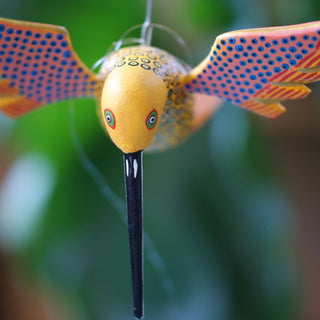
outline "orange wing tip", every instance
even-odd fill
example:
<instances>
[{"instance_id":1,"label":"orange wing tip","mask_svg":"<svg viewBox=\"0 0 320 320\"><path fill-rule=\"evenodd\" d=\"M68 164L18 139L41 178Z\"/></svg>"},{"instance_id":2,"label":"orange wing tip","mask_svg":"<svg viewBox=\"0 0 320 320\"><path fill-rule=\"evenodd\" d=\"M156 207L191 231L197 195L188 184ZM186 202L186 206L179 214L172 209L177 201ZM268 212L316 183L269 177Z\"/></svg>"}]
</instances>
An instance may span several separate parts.
<instances>
[{"instance_id":1,"label":"orange wing tip","mask_svg":"<svg viewBox=\"0 0 320 320\"><path fill-rule=\"evenodd\" d=\"M250 101L246 103L241 105L241 107L247 110L262 116L272 119L279 117L280 115L286 111L285 107L281 104L277 102L269 103L268 104L259 102L258 100L250 100Z\"/></svg>"},{"instance_id":2,"label":"orange wing tip","mask_svg":"<svg viewBox=\"0 0 320 320\"><path fill-rule=\"evenodd\" d=\"M41 105L46 105L53 102L79 97L96 97L101 91L102 79L97 75L87 68L79 58L73 48L67 31L62 27L44 24L19 21L0 18L1 57L0 66L0 110L11 117L17 117Z\"/></svg>"},{"instance_id":3,"label":"orange wing tip","mask_svg":"<svg viewBox=\"0 0 320 320\"><path fill-rule=\"evenodd\" d=\"M281 84L276 84L272 83L265 88L259 92L254 96L254 100L258 101L262 103L271 103L279 101L299 99L305 98L306 96L310 94L311 90L307 87L301 84L297 85L292 85L283 83Z\"/></svg>"},{"instance_id":4,"label":"orange wing tip","mask_svg":"<svg viewBox=\"0 0 320 320\"><path fill-rule=\"evenodd\" d=\"M40 106L41 105L29 99L19 96L7 96L9 97L4 97L0 98L0 111L6 115L11 118L17 118L23 115L28 112L33 110Z\"/></svg>"},{"instance_id":5,"label":"orange wing tip","mask_svg":"<svg viewBox=\"0 0 320 320\"><path fill-rule=\"evenodd\" d=\"M19 92L18 88L9 86L9 81L7 80L0 80L0 98L1 100L1 96L12 95L17 95Z\"/></svg>"},{"instance_id":6,"label":"orange wing tip","mask_svg":"<svg viewBox=\"0 0 320 320\"><path fill-rule=\"evenodd\" d=\"M234 104L245 108L258 114L271 118L277 117L286 110L277 102L304 98L312 91L303 85L320 79L320 21L297 25L243 30L235 31L220 35L216 40L209 54L196 68L192 70L184 87L190 92L196 92L209 95L215 95Z\"/></svg>"}]
</instances>

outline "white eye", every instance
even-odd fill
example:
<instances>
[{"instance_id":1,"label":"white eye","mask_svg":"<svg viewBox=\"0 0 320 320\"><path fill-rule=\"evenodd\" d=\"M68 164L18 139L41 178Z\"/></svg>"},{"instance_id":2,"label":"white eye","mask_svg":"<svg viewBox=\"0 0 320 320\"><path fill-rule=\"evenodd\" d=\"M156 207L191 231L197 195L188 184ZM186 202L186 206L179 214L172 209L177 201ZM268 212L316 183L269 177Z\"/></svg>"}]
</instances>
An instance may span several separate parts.
<instances>
[{"instance_id":1,"label":"white eye","mask_svg":"<svg viewBox=\"0 0 320 320\"><path fill-rule=\"evenodd\" d=\"M111 121L112 120L110 115L108 115L110 114L106 115L106 120L109 124Z\"/></svg>"},{"instance_id":2,"label":"white eye","mask_svg":"<svg viewBox=\"0 0 320 320\"><path fill-rule=\"evenodd\" d=\"M149 120L150 124L154 124L156 120L156 117L154 116L150 117Z\"/></svg>"}]
</instances>

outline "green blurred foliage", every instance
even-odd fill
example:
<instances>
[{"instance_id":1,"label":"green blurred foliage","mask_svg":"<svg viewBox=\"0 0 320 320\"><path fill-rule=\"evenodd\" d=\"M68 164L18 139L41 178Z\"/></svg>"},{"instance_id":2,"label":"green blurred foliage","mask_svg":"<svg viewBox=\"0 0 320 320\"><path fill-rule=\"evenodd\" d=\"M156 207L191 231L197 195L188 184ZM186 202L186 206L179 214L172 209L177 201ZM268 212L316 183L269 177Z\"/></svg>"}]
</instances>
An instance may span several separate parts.
<instances>
[{"instance_id":1,"label":"green blurred foliage","mask_svg":"<svg viewBox=\"0 0 320 320\"><path fill-rule=\"evenodd\" d=\"M295 269L292 254L292 228L291 204L275 174L269 156L269 146L251 121L251 115L226 104L213 119L182 146L164 153L144 156L144 227L156 251L147 243L145 267L145 310L147 319L190 319L212 320L291 319L295 311ZM70 102L61 102L29 114L14 122L5 142L7 153L14 159L28 153L38 153L50 160L56 170L57 184L33 237L16 255L20 259L24 272L41 281L67 300L77 320L127 319L131 318L131 286L126 227L119 213L110 202L101 195L101 190L81 165L70 136ZM154 20L175 29L187 40L196 61L200 61L208 52L216 35L233 27L260 26L275 23L281 24L302 22L298 12L303 12L303 20L314 20L319 9L319 2L314 0L295 1L293 13L290 0L285 7L282 1L218 0L158 1L154 0ZM144 22L145 1L77 0L7 0L0 3L1 17L61 25L68 29L75 49L86 64L91 67L121 35L129 27ZM74 126L87 156L103 175L114 192L124 199L122 155L105 135L96 116L95 103L89 100L76 100ZM157 45L170 49L166 36L160 35L155 41ZM248 5L259 9L252 15L247 14ZM1 119L3 123L12 121Z\"/></svg>"},{"instance_id":2,"label":"green blurred foliage","mask_svg":"<svg viewBox=\"0 0 320 320\"><path fill-rule=\"evenodd\" d=\"M189 22L195 25L201 25L201 28L204 28L208 30L217 29L222 25L230 24L235 17L235 13L232 9L231 2L219 0L215 1L205 0L201 1L201 5L199 5L199 1L193 0L189 0L184 2L184 6L183 7L185 10L184 14L189 17Z\"/></svg>"}]
</instances>

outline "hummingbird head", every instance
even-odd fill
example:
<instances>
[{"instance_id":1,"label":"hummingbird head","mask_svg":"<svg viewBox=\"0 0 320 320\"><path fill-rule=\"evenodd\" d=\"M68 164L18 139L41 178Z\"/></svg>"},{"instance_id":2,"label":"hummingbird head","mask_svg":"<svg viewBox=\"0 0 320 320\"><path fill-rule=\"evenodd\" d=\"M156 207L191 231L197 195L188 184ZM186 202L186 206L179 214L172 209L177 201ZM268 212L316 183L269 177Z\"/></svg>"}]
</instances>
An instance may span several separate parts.
<instances>
[{"instance_id":1,"label":"hummingbird head","mask_svg":"<svg viewBox=\"0 0 320 320\"><path fill-rule=\"evenodd\" d=\"M100 111L102 122L112 140L120 150L126 154L143 150L150 144L156 131L160 120L167 96L167 90L166 85L161 78L154 74L152 70L146 70L139 66L124 65L120 67L115 67L108 75L105 81L102 92Z\"/></svg>"}]
</instances>

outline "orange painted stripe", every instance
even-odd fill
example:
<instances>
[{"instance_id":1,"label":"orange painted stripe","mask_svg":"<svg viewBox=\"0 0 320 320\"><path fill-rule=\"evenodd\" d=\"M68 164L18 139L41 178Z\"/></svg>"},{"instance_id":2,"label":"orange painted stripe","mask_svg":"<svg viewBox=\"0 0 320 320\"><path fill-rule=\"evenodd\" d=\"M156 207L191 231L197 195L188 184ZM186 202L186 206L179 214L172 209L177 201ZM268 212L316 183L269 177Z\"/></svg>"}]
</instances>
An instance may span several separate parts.
<instances>
[{"instance_id":1,"label":"orange painted stripe","mask_svg":"<svg viewBox=\"0 0 320 320\"><path fill-rule=\"evenodd\" d=\"M295 98L297 95L298 94L301 92L292 92L292 94L286 97L286 100L296 99Z\"/></svg>"},{"instance_id":2,"label":"orange painted stripe","mask_svg":"<svg viewBox=\"0 0 320 320\"><path fill-rule=\"evenodd\" d=\"M301 72L295 71L294 71L288 80L288 82L294 82L295 81L295 77L301 74L299 73Z\"/></svg>"},{"instance_id":3,"label":"orange painted stripe","mask_svg":"<svg viewBox=\"0 0 320 320\"><path fill-rule=\"evenodd\" d=\"M258 98L269 97L272 93L273 92L279 88L278 86L273 86L271 89L267 90L263 90L263 89L259 92L258 92L253 96L257 98Z\"/></svg>"},{"instance_id":4,"label":"orange painted stripe","mask_svg":"<svg viewBox=\"0 0 320 320\"><path fill-rule=\"evenodd\" d=\"M319 76L319 74L317 73L313 73L308 75L310 76L306 79L308 80L312 80Z\"/></svg>"},{"instance_id":5,"label":"orange painted stripe","mask_svg":"<svg viewBox=\"0 0 320 320\"><path fill-rule=\"evenodd\" d=\"M306 83L310 82L313 77L314 77L315 73L311 73L313 74L304 74L304 76L302 79L301 77L301 81L306 81Z\"/></svg>"},{"instance_id":6,"label":"orange painted stripe","mask_svg":"<svg viewBox=\"0 0 320 320\"><path fill-rule=\"evenodd\" d=\"M256 104L258 102L252 101L254 100L249 100L249 101L243 104L242 103L242 107L248 108Z\"/></svg>"},{"instance_id":7,"label":"orange painted stripe","mask_svg":"<svg viewBox=\"0 0 320 320\"><path fill-rule=\"evenodd\" d=\"M301 90L303 89L300 90L295 92L292 92L294 93L287 98L288 99L299 99L307 96L310 92L305 90Z\"/></svg>"},{"instance_id":8,"label":"orange painted stripe","mask_svg":"<svg viewBox=\"0 0 320 320\"><path fill-rule=\"evenodd\" d=\"M298 73L298 75L292 79L290 80L295 81L297 81L302 79L302 78L306 75L302 73Z\"/></svg>"},{"instance_id":9,"label":"orange painted stripe","mask_svg":"<svg viewBox=\"0 0 320 320\"><path fill-rule=\"evenodd\" d=\"M286 80L292 76L296 74L296 71L292 71L286 74L283 74L285 75L277 80L279 82L285 82L285 80Z\"/></svg>"},{"instance_id":10,"label":"orange painted stripe","mask_svg":"<svg viewBox=\"0 0 320 320\"><path fill-rule=\"evenodd\" d=\"M257 104L257 105L254 109L255 111L258 110L265 112L266 110L270 109L270 104Z\"/></svg>"},{"instance_id":11,"label":"orange painted stripe","mask_svg":"<svg viewBox=\"0 0 320 320\"><path fill-rule=\"evenodd\" d=\"M302 92L301 93L297 93L294 97L293 95L293 99L301 99L305 97L306 97L307 94Z\"/></svg>"},{"instance_id":12,"label":"orange painted stripe","mask_svg":"<svg viewBox=\"0 0 320 320\"><path fill-rule=\"evenodd\" d=\"M251 104L244 106L249 109L250 108L254 107L255 106L255 102L252 102Z\"/></svg>"},{"instance_id":13,"label":"orange painted stripe","mask_svg":"<svg viewBox=\"0 0 320 320\"><path fill-rule=\"evenodd\" d=\"M264 110L266 107L266 105L261 104L257 104L257 105L252 107L251 110L256 111L260 110Z\"/></svg>"},{"instance_id":14,"label":"orange painted stripe","mask_svg":"<svg viewBox=\"0 0 320 320\"><path fill-rule=\"evenodd\" d=\"M269 79L269 82L277 81L275 80L286 74L288 72L285 70L279 73L280 74L275 74L274 76Z\"/></svg>"},{"instance_id":15,"label":"orange painted stripe","mask_svg":"<svg viewBox=\"0 0 320 320\"><path fill-rule=\"evenodd\" d=\"M278 100L284 99L285 100L287 96L292 94L293 93L297 91L294 90L285 90L282 94L277 97Z\"/></svg>"},{"instance_id":16,"label":"orange painted stripe","mask_svg":"<svg viewBox=\"0 0 320 320\"><path fill-rule=\"evenodd\" d=\"M278 116L285 111L277 103L269 104L263 104L253 101L249 103L246 103L245 109L249 110L257 114L270 118L274 118Z\"/></svg>"},{"instance_id":17,"label":"orange painted stripe","mask_svg":"<svg viewBox=\"0 0 320 320\"><path fill-rule=\"evenodd\" d=\"M267 92L265 92L269 95L270 94L279 88L279 86L275 86Z\"/></svg>"},{"instance_id":18,"label":"orange painted stripe","mask_svg":"<svg viewBox=\"0 0 320 320\"><path fill-rule=\"evenodd\" d=\"M311 59L314 57L315 51L316 50L314 50L301 60L296 66L298 68L302 68L300 67L304 68L304 67L310 60Z\"/></svg>"},{"instance_id":19,"label":"orange painted stripe","mask_svg":"<svg viewBox=\"0 0 320 320\"><path fill-rule=\"evenodd\" d=\"M306 68L310 67L313 63L319 61L320 59L320 55L319 54L317 55L306 64Z\"/></svg>"},{"instance_id":20,"label":"orange painted stripe","mask_svg":"<svg viewBox=\"0 0 320 320\"><path fill-rule=\"evenodd\" d=\"M298 92L295 96L294 95L292 99L300 99L305 97L310 93L308 92Z\"/></svg>"},{"instance_id":21,"label":"orange painted stripe","mask_svg":"<svg viewBox=\"0 0 320 320\"><path fill-rule=\"evenodd\" d=\"M280 87L281 88L277 87L280 88L271 95L268 97L271 99L275 98L277 95L282 93L285 89Z\"/></svg>"},{"instance_id":22,"label":"orange painted stripe","mask_svg":"<svg viewBox=\"0 0 320 320\"><path fill-rule=\"evenodd\" d=\"M312 79L309 79L309 82L318 81L320 80L320 74L316 74L316 76L315 74L313 78L312 76Z\"/></svg>"}]
</instances>

